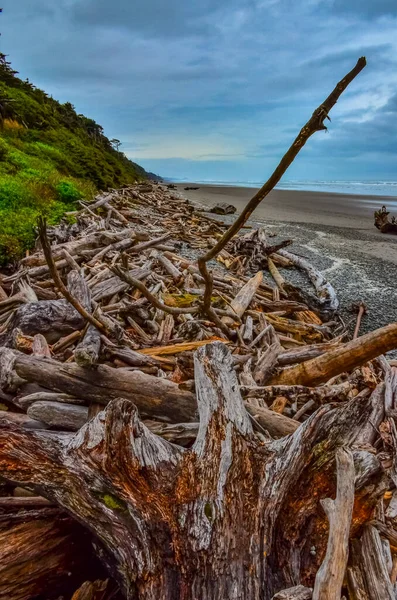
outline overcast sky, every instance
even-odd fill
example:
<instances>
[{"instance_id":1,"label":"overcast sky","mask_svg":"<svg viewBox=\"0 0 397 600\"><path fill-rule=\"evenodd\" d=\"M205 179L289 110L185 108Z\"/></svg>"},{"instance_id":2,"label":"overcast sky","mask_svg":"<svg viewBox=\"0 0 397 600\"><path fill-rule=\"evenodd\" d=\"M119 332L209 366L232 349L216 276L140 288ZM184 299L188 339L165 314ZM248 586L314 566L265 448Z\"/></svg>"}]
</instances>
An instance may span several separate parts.
<instances>
[{"instance_id":1,"label":"overcast sky","mask_svg":"<svg viewBox=\"0 0 397 600\"><path fill-rule=\"evenodd\" d=\"M164 176L197 180L259 181L265 180L309 116L362 54L367 57L368 66L351 85L332 112L328 132L315 133L283 179L318 180L397 179L397 0L34 0L0 0L4 10L0 18L0 50L7 54L22 78L27 78L62 102L69 101L81 112L103 125L108 136L119 138L127 155L147 168Z\"/></svg>"}]
</instances>

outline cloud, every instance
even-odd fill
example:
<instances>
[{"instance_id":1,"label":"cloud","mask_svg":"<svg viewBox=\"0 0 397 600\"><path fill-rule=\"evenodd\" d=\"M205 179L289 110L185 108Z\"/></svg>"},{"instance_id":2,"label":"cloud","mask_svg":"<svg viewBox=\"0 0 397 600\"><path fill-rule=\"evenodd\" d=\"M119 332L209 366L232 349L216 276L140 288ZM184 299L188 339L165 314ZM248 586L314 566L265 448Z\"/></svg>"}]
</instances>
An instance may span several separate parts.
<instances>
[{"instance_id":1,"label":"cloud","mask_svg":"<svg viewBox=\"0 0 397 600\"><path fill-rule=\"evenodd\" d=\"M332 169L334 178L349 178L354 162L355 178L360 168L363 178L370 172L395 177L391 157L397 158L397 146L394 123L397 100L397 8L394 1L374 1L310 0L298 3L292 0L210 0L191 2L184 0L115 0L111 3L100 0L18 0L3 0L4 11L0 21L2 51L8 53L20 73L62 101L70 100L78 110L102 123L108 135L123 140L125 152L151 170L161 169L164 175L183 177L185 172L203 177L239 179L244 176L259 180L278 161L301 127L344 74L351 69L360 55L367 55L368 66L352 84L332 111L329 134L313 136L292 169L296 177L316 178L317 173Z\"/></svg>"}]
</instances>

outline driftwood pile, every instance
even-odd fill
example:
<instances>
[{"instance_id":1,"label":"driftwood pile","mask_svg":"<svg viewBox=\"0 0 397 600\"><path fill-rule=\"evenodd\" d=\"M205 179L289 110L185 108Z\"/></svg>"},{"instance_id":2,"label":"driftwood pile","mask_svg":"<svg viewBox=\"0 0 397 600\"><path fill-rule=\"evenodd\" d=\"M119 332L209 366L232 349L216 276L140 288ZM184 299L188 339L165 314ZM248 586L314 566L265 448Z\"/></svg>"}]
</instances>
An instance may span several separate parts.
<instances>
[{"instance_id":1,"label":"driftwood pile","mask_svg":"<svg viewBox=\"0 0 397 600\"><path fill-rule=\"evenodd\" d=\"M107 600L118 598L145 600L341 600L393 600L397 593L397 369L384 354L397 347L397 323L359 337L360 320L366 308L361 304L352 340L338 314L338 299L330 283L303 257L290 250L291 240L273 244L263 229L242 231L250 215L276 184L312 134L324 130L329 111L366 64L363 56L314 112L268 180L229 227L174 195L173 186L142 185L102 194L54 229L38 222L41 249L22 260L17 270L0 279L0 549L0 600ZM308 279L304 290L291 283L288 269L300 269Z\"/></svg>"},{"instance_id":2,"label":"driftwood pile","mask_svg":"<svg viewBox=\"0 0 397 600\"><path fill-rule=\"evenodd\" d=\"M343 343L348 334L337 313L338 303L334 288L305 259L283 249L292 241L271 245L264 230L250 230L231 241L213 265L212 307L223 324L222 331L203 312L204 283L197 267L197 257L220 238L226 226L158 185L136 186L102 195L59 226L47 229L41 224L42 248L22 260L18 270L2 279L0 288L0 398L2 402L0 472L5 477L0 498L0 598L71 597L73 589L92 574L102 580L84 584L73 598L111 598L116 584L105 580L103 568L96 561L89 537L78 523L53 504L64 507L95 534L98 532L83 508L72 510L61 485L74 489L58 465L49 477L44 449L29 449L29 442L75 447L85 444L95 418L101 421L107 418L99 411L108 406L108 411L117 412L118 426L129 427L124 413L130 414L132 428L144 427L148 434L162 437L155 443L166 461L166 449L160 450L160 439L189 449L203 443L197 416L197 397L209 402L215 380L226 402L233 398L241 413L239 427L251 432L259 446L269 452L272 440L293 438L316 410L315 420L324 412L334 411L323 443L332 445L332 419L337 419L338 408L345 405L351 419L357 410L371 416L367 425L362 425L355 442L355 461L360 493L365 497L364 515L356 516L353 532L363 535L355 540L351 566L347 569L350 598L388 598L368 592L368 595L354 595L366 574L361 562L372 560L366 552L379 551L368 586L385 585L393 595L397 563L386 540L397 540L392 524L397 516L393 451L397 439L393 417L397 375L384 358L360 367L368 356L355 357L356 368L348 369L355 342ZM104 489L96 490L104 506L115 510L124 506L109 481ZM288 270L296 267L307 274L308 289L300 289L288 282ZM58 277L76 302L92 317L89 323L64 296L62 285L55 284ZM343 450L339 457L341 477L352 469L352 452ZM308 586L274 598L309 598L313 596ZM282 577L269 581L268 598L281 587ZM312 584L317 558L306 572L304 584ZM358 339L362 354L368 335ZM141 419L135 426L133 412L137 408ZM331 523L341 517L341 510L333 517L329 507ZM351 421L348 429L355 432L357 424ZM305 518L314 519L312 506ZM290 526L305 515L292 517ZM350 520L343 526L348 535Z\"/></svg>"}]
</instances>

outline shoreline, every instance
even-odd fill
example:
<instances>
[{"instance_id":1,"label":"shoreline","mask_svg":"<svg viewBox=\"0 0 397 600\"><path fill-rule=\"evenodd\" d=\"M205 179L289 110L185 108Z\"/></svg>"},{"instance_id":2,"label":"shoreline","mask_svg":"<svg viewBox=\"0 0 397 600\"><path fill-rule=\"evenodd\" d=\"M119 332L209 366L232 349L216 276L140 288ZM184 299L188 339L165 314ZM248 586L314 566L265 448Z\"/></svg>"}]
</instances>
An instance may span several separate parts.
<instances>
[{"instance_id":1,"label":"shoreline","mask_svg":"<svg viewBox=\"0 0 397 600\"><path fill-rule=\"evenodd\" d=\"M306 192L290 190L273 190L261 206L256 209L248 223L253 227L265 226L275 243L287 239L294 240L290 251L305 257L326 276L335 288L341 303L341 313L345 321L354 323L356 316L351 310L352 304L360 300L364 301L368 308L368 314L363 318L361 332L367 332L397 320L397 235L379 233L373 223L373 202L382 206L385 197L371 197L369 202L363 203L360 196L353 198L326 192ZM237 188L233 186L209 186L197 184L176 184L179 195L202 207L212 207L218 202L227 202L237 207L237 215L256 191L252 188ZM236 215L216 217L227 223L232 223ZM292 276L291 270L283 270L283 275L288 279ZM198 190L183 190L190 185L198 186ZM274 283L267 273L270 284Z\"/></svg>"},{"instance_id":2,"label":"shoreline","mask_svg":"<svg viewBox=\"0 0 397 600\"><path fill-rule=\"evenodd\" d=\"M374 227L373 213L384 205L392 212L397 213L397 198L390 196L347 194L327 192L273 189L254 213L257 219L276 220L299 223L329 225L372 231ZM219 202L227 202L235 206L238 212L241 212L246 204L259 188L241 187L230 185L186 183L176 183L177 191L190 200L203 203L208 206L212 206ZM198 190L185 190L184 187L198 186Z\"/></svg>"}]
</instances>

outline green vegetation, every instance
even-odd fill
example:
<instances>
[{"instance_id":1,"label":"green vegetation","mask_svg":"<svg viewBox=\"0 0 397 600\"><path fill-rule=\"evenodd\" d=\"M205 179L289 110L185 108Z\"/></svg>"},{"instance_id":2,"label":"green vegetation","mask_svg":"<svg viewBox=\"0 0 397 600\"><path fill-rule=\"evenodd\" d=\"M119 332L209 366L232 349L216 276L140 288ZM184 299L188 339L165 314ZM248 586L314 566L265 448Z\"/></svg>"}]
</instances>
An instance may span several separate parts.
<instances>
[{"instance_id":1,"label":"green vegetation","mask_svg":"<svg viewBox=\"0 0 397 600\"><path fill-rule=\"evenodd\" d=\"M61 104L28 82L19 79L4 56L0 53L0 266L18 258L33 245L35 238L35 225L38 215L44 215L50 224L57 223L65 212L76 210L80 198L90 199L97 191L119 186L148 178L146 172L113 147L116 141L112 144L104 134L103 129L95 121L77 113L71 103Z\"/></svg>"}]
</instances>

